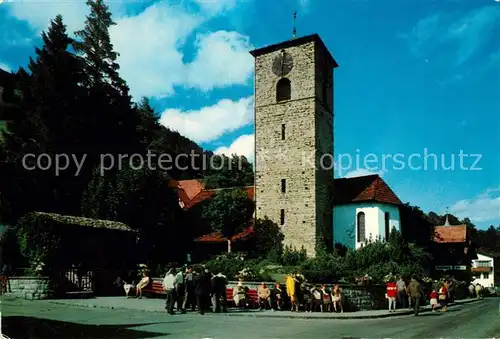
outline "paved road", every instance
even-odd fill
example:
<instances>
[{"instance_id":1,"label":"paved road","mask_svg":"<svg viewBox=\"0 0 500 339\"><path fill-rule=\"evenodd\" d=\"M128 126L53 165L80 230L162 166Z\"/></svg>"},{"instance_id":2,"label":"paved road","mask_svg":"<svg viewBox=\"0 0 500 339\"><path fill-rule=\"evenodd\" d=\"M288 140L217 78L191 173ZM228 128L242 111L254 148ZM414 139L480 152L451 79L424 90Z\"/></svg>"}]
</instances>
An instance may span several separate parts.
<instances>
[{"instance_id":1,"label":"paved road","mask_svg":"<svg viewBox=\"0 0 500 339\"><path fill-rule=\"evenodd\" d=\"M500 337L500 316L498 307L500 299L490 298L479 302L452 307L445 313L424 313L418 316L401 316L393 318L356 320L274 319L226 316L222 314L211 314L203 316L195 314L169 316L161 313L93 308L80 308L54 304L44 301L36 301L6 300L2 301L2 321L3 333L14 339L32 338L164 338L201 339L205 338L222 339L329 338L487 338Z\"/></svg>"}]
</instances>

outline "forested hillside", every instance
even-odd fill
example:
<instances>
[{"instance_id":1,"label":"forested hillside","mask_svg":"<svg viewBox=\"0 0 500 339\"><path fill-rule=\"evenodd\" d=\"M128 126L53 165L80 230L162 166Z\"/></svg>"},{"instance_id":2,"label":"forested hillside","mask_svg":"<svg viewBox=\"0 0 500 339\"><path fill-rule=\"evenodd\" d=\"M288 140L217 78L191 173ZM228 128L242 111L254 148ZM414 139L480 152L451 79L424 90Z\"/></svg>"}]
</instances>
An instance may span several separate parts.
<instances>
[{"instance_id":1,"label":"forested hillside","mask_svg":"<svg viewBox=\"0 0 500 339\"><path fill-rule=\"evenodd\" d=\"M132 101L127 84L120 76L117 55L110 40L109 29L114 24L109 9L101 0L88 1L90 12L81 31L75 32L76 40L71 39L61 16L57 16L42 34L43 45L35 48L36 56L28 61L26 68L20 68L12 77L3 72L0 86L4 87L0 109L0 119L4 125L0 147L0 224L13 225L27 212L38 211L115 220L124 222L141 231L144 246L153 251L158 240L172 235L182 241L183 224L175 189L169 186L169 179L202 178L213 186L245 186L253 183L253 167L245 158L221 159L227 163L240 161L243 165L236 176L233 170L210 168L210 161L202 161L202 154L209 160L213 154L204 150L191 140L161 125L157 114L145 98L137 103ZM187 157L181 161L160 167L157 159L163 154L174 160L180 154L198 154L194 161ZM35 156L47 154L42 162L37 164ZM153 159L152 166L140 161L149 158ZM103 154L107 160L113 159L115 164L103 163ZM120 166L118 160L121 155L127 155ZM61 170L55 172L56 157ZM50 157L52 166L46 163ZM47 170L38 168L47 165Z\"/></svg>"}]
</instances>

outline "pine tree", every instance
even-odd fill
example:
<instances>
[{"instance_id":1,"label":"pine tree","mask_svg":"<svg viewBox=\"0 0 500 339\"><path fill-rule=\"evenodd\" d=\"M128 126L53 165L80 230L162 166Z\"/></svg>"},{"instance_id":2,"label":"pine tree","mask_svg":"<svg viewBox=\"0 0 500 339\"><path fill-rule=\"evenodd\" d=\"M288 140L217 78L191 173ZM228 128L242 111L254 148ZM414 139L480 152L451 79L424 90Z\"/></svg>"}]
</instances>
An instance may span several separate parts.
<instances>
[{"instance_id":1,"label":"pine tree","mask_svg":"<svg viewBox=\"0 0 500 339\"><path fill-rule=\"evenodd\" d=\"M88 0L87 4L90 9L90 13L87 17L84 29L74 33L80 39L73 43L76 52L84 59L86 78L83 82L84 87L88 90L91 96L88 109L91 118L86 120L91 124L86 126L95 146L100 150L101 154L123 154L144 153L145 149L141 145L138 134L139 117L136 110L132 106L126 83L119 75L119 66L117 62L118 53L114 51L109 32L110 27L114 25L109 9L102 0Z\"/></svg>"},{"instance_id":2,"label":"pine tree","mask_svg":"<svg viewBox=\"0 0 500 339\"><path fill-rule=\"evenodd\" d=\"M43 47L35 49L36 59L31 58L28 67L31 74L22 69L16 75L18 82L14 85L21 95L12 97L11 107L15 107L15 112L11 112L11 118L7 125L7 132L4 139L2 162L0 170L2 177L9 178L8 182L2 180L0 187L4 217L14 221L25 213L33 210L66 213L78 211L81 192L85 186L79 178L75 178L73 169L69 168L60 176L56 176L53 166L49 172L37 169L29 170L23 162L24 156L29 153L37 155L44 153L51 154L74 153L74 145L78 144L83 133L78 124L84 114L80 106L82 92L78 86L83 72L78 59L68 51L72 41L68 36L61 17L59 14L51 23L48 32L42 32Z\"/></svg>"},{"instance_id":3,"label":"pine tree","mask_svg":"<svg viewBox=\"0 0 500 339\"><path fill-rule=\"evenodd\" d=\"M88 76L86 85L89 87L95 87L99 88L109 86L116 90L122 95L128 95L128 88L125 82L118 74L119 66L116 60L119 55L114 49L110 39L109 28L116 24L112 19L108 6L104 4L104 0L88 0L87 4L90 8L90 13L86 18L84 29L74 33L82 41L74 41L75 50L83 55L87 64L86 68Z\"/></svg>"}]
</instances>

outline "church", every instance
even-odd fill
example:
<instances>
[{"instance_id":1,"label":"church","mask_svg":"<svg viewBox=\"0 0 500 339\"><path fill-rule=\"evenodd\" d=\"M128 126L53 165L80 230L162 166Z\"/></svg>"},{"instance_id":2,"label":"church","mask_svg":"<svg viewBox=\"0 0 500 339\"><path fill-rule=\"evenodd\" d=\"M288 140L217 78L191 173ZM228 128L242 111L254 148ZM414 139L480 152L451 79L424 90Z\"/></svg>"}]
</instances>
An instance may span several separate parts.
<instances>
[{"instance_id":1,"label":"church","mask_svg":"<svg viewBox=\"0 0 500 339\"><path fill-rule=\"evenodd\" d=\"M334 115L333 74L338 65L319 36L313 34L250 51L255 60L255 106L254 110L255 132L255 186L245 188L256 204L254 219L267 217L280 226L285 238L285 244L299 249L304 246L309 256L314 256L317 239L324 239L331 245L338 243L355 250L371 239L385 239L392 228L400 229L399 207L402 202L379 175L350 178L334 179L333 163L324 160L333 159L334 149ZM212 190L205 190L198 181L177 182L180 206L190 206L215 194ZM201 241L226 241L222 238L208 235L197 240ZM252 231L250 227L242 236L247 236Z\"/></svg>"}]
</instances>

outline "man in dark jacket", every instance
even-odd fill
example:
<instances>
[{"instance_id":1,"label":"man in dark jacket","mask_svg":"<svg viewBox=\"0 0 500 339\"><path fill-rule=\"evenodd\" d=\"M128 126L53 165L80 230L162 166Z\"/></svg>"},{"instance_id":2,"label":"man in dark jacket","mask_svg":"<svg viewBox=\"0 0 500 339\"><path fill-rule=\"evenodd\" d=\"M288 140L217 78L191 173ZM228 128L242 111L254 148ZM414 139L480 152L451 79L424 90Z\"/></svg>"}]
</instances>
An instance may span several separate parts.
<instances>
[{"instance_id":1,"label":"man in dark jacket","mask_svg":"<svg viewBox=\"0 0 500 339\"><path fill-rule=\"evenodd\" d=\"M194 282L195 275L193 271L192 267L188 267L185 277L185 292L183 304L183 309L186 310L187 306L191 306L191 310L194 311L196 306L196 299L194 294L195 286L195 280Z\"/></svg>"},{"instance_id":2,"label":"man in dark jacket","mask_svg":"<svg viewBox=\"0 0 500 339\"><path fill-rule=\"evenodd\" d=\"M409 296L411 299L414 306L414 312L415 316L417 316L419 312L420 301L423 295L422 290L422 288L420 282L415 278L417 277L413 277L410 282L408 286L408 292Z\"/></svg>"},{"instance_id":3,"label":"man in dark jacket","mask_svg":"<svg viewBox=\"0 0 500 339\"><path fill-rule=\"evenodd\" d=\"M221 312L221 303L222 305L222 311L226 313L227 311L227 302L226 287L228 282L226 277L220 273L212 277L212 290L213 296L212 301L214 312L219 313Z\"/></svg>"},{"instance_id":4,"label":"man in dark jacket","mask_svg":"<svg viewBox=\"0 0 500 339\"><path fill-rule=\"evenodd\" d=\"M197 300L197 305L199 313L203 315L208 309L211 290L211 278L210 273L207 269L203 269L195 278L195 293Z\"/></svg>"}]
</instances>

